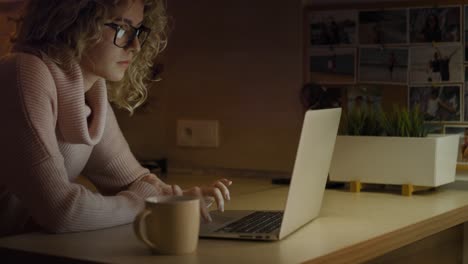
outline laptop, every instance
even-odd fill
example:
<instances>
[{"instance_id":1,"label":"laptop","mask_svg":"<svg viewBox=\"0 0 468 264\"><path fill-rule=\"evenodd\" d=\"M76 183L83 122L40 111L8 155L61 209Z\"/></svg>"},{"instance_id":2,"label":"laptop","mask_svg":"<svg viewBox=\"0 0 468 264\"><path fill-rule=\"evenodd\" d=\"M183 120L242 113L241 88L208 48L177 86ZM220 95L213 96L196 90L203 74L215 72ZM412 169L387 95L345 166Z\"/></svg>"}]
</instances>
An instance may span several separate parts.
<instances>
[{"instance_id":1,"label":"laptop","mask_svg":"<svg viewBox=\"0 0 468 264\"><path fill-rule=\"evenodd\" d=\"M266 211L227 210L223 212L215 211L210 212L213 221L209 223L203 222L200 227L200 238L221 238L255 240L280 240L298 229L315 218L319 215L337 134L341 113L341 108L319 110L308 110L305 115L289 189L286 204L283 211Z\"/></svg>"}]
</instances>

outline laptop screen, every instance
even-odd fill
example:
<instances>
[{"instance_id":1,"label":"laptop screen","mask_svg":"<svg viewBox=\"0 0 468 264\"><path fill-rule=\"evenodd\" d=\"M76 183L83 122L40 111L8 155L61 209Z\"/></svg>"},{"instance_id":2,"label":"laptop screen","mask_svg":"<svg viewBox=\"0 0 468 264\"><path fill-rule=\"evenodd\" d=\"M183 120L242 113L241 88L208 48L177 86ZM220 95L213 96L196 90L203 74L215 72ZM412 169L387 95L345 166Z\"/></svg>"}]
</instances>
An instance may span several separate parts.
<instances>
[{"instance_id":1,"label":"laptop screen","mask_svg":"<svg viewBox=\"0 0 468 264\"><path fill-rule=\"evenodd\" d=\"M318 216L321 206L337 134L341 115L341 108L332 108L334 109L314 110L308 110L305 115L295 162L282 223L280 233L280 239L286 236Z\"/></svg>"}]
</instances>

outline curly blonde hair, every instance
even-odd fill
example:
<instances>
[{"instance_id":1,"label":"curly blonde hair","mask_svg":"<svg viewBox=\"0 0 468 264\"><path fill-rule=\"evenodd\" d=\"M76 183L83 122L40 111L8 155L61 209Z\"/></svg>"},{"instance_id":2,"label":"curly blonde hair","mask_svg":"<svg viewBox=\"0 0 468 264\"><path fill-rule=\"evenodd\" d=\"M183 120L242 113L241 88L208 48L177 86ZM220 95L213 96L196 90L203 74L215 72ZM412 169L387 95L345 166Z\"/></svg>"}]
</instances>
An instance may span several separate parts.
<instances>
[{"instance_id":1,"label":"curly blonde hair","mask_svg":"<svg viewBox=\"0 0 468 264\"><path fill-rule=\"evenodd\" d=\"M112 12L116 7L134 0L30 0L26 6L22 18L22 22L14 38L14 49L29 48L43 52L53 59L62 68L69 69L72 63L80 62L85 51L99 42L102 37L102 29L106 20L113 19ZM148 93L146 85L152 78L152 69L156 57L167 46L167 31L168 19L166 13L165 0L144 0L144 17L143 24L152 30L141 51L137 53L132 63L127 70L123 79L118 82L108 82L108 90L109 100L119 107L128 110L132 115L136 108L144 103ZM74 60L63 60L65 56Z\"/></svg>"}]
</instances>

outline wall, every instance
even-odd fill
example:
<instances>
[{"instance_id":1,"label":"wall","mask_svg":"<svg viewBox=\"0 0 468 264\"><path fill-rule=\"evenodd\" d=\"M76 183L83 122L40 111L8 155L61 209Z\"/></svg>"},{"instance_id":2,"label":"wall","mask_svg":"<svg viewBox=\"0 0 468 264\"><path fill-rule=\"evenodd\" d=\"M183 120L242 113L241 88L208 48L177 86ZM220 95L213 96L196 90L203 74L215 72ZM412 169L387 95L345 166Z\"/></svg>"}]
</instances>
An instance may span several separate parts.
<instances>
[{"instance_id":1,"label":"wall","mask_svg":"<svg viewBox=\"0 0 468 264\"><path fill-rule=\"evenodd\" d=\"M256 0L222 1L206 0L194 1L169 1L168 10L175 22L165 55L164 81L152 89L157 93L151 101L151 113L138 113L132 119L121 113L119 119L123 130L137 157L146 159L168 157L170 168L230 168L288 172L292 170L303 114L298 98L298 93L303 81L302 7L307 4L332 7L336 4L365 7L369 0ZM193 149L176 147L176 119L215 119L220 121L221 145L215 149ZM391 87L393 92L385 97L399 99L405 91ZM375 0L389 6L404 0ZM157 110L153 106L157 99Z\"/></svg>"},{"instance_id":2,"label":"wall","mask_svg":"<svg viewBox=\"0 0 468 264\"><path fill-rule=\"evenodd\" d=\"M8 18L15 18L19 16L18 10L22 4L16 3L0 3L0 56L4 55L9 51L10 45L10 36L15 29L15 22Z\"/></svg>"},{"instance_id":3,"label":"wall","mask_svg":"<svg viewBox=\"0 0 468 264\"><path fill-rule=\"evenodd\" d=\"M11 23L8 23L7 20L7 16L2 15L1 17L0 15L0 54L2 55L6 53L9 47L9 32L11 32L13 30L9 28L15 24Z\"/></svg>"},{"instance_id":4,"label":"wall","mask_svg":"<svg viewBox=\"0 0 468 264\"><path fill-rule=\"evenodd\" d=\"M164 81L154 88L158 94L152 101L159 100L158 108L145 113L139 113L131 119L119 113L121 126L136 155L142 158L156 158L164 156L169 157L169 166L173 168L228 168L287 172L292 170L303 116L298 96L302 81L302 60L301 17L302 7L300 1L283 0L277 1L258 0L254 1L247 0L231 1L202 0L198 1L169 1L168 9L175 21L165 59ZM219 148L207 149L180 148L175 145L176 119L214 119L220 122L221 143Z\"/></svg>"}]
</instances>

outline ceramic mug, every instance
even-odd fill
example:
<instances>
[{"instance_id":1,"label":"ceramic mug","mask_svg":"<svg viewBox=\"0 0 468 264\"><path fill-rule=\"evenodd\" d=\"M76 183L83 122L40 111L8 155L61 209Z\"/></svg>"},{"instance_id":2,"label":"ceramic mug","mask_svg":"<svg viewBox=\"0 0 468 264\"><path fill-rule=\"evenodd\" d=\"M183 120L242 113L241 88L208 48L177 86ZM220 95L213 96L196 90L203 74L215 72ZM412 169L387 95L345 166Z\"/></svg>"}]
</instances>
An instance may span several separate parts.
<instances>
[{"instance_id":1,"label":"ceramic mug","mask_svg":"<svg viewBox=\"0 0 468 264\"><path fill-rule=\"evenodd\" d=\"M145 210L138 214L133 224L135 233L138 238L151 248L154 253L161 254L179 255L192 253L197 249L200 223L200 202L198 197L184 196L162 196L160 197L150 197L145 200Z\"/></svg>"}]
</instances>

